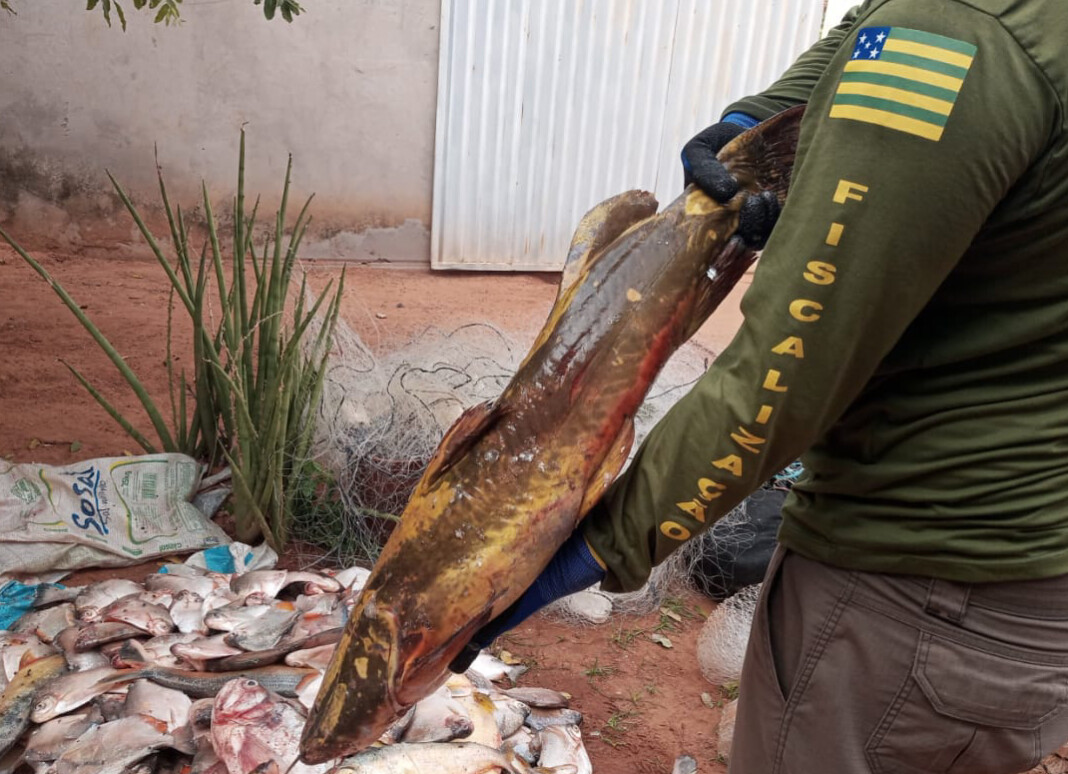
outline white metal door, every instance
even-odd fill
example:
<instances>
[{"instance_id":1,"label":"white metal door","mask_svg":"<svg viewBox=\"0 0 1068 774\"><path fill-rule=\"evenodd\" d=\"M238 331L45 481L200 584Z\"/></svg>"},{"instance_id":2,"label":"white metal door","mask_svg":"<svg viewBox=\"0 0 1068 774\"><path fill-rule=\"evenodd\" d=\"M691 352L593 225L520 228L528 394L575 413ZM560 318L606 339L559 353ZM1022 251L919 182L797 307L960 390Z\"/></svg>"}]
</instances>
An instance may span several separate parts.
<instances>
[{"instance_id":1,"label":"white metal door","mask_svg":"<svg viewBox=\"0 0 1068 774\"><path fill-rule=\"evenodd\" d=\"M760 90L774 80L818 36L824 0L442 0L431 261L434 268L497 270L560 270L573 228L590 206L630 187L652 190L664 205L682 190L679 150L686 139L713 121L730 101Z\"/></svg>"}]
</instances>

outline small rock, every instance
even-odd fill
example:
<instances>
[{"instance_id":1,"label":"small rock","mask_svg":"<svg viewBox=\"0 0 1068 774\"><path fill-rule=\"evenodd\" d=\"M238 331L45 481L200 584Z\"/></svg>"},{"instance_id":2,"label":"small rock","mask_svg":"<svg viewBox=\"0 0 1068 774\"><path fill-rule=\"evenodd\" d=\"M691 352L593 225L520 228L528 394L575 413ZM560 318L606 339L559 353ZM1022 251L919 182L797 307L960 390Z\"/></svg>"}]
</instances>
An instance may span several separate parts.
<instances>
[{"instance_id":1,"label":"small rock","mask_svg":"<svg viewBox=\"0 0 1068 774\"><path fill-rule=\"evenodd\" d=\"M729 761L732 746L735 724L738 700L734 699L725 706L721 716L718 731L718 738L717 751L725 760Z\"/></svg>"},{"instance_id":2,"label":"small rock","mask_svg":"<svg viewBox=\"0 0 1068 774\"><path fill-rule=\"evenodd\" d=\"M684 754L678 757L675 762L672 770L672 774L695 774L697 770L697 762L692 756Z\"/></svg>"}]
</instances>

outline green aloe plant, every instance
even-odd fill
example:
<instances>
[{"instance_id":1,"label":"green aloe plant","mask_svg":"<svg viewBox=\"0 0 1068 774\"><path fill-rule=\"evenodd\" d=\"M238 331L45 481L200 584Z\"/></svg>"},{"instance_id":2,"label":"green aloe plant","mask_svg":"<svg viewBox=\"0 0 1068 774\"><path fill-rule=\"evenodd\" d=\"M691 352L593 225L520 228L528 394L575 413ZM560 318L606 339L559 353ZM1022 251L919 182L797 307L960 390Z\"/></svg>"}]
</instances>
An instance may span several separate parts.
<instances>
[{"instance_id":1,"label":"green aloe plant","mask_svg":"<svg viewBox=\"0 0 1068 774\"><path fill-rule=\"evenodd\" d=\"M286 239L285 230L292 166L290 157L278 211L258 253L253 239L259 200L246 212L245 181L245 137L241 134L229 280L216 217L205 185L201 191L208 240L198 254L192 246L189 228L181 207L172 207L158 162L159 189L175 255L173 264L122 186L109 174L113 186L166 275L172 295L193 323L193 373L175 372L169 309L166 363L169 389L170 425L133 370L64 288L1 227L0 236L47 282L104 351L138 397L159 439L159 448L111 404L83 373L65 363L80 383L146 452L180 452L214 465L225 459L232 467L234 490L232 505L238 539L249 543L261 534L276 551L284 548L298 480L305 473L331 340L338 316L345 274L311 302L305 277L295 294L292 288L298 250L309 223L309 196ZM217 323L211 324L209 285L215 285L214 301L218 306ZM322 324L311 325L318 315Z\"/></svg>"}]
</instances>

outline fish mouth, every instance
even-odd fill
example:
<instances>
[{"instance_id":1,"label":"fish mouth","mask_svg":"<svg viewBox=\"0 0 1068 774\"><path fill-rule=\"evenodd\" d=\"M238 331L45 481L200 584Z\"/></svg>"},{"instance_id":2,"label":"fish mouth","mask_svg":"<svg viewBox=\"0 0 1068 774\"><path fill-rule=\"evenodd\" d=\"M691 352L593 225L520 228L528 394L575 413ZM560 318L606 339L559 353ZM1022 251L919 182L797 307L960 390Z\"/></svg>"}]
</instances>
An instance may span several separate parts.
<instances>
[{"instance_id":1,"label":"fish mouth","mask_svg":"<svg viewBox=\"0 0 1068 774\"><path fill-rule=\"evenodd\" d=\"M394 693L398 672L399 651L397 618L391 609L376 603L373 594L360 605L360 614L352 617L325 674L323 682L308 717L300 744L300 760L312 765L357 752L371 746L405 709Z\"/></svg>"}]
</instances>

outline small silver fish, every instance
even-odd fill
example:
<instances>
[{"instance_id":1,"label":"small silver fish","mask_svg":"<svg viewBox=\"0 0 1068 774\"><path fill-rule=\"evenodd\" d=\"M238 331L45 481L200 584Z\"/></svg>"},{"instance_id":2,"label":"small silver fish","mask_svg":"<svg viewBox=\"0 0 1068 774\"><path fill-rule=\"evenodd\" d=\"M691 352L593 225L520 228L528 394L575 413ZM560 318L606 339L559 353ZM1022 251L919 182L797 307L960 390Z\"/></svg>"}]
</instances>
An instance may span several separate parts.
<instances>
[{"instance_id":1,"label":"small silver fish","mask_svg":"<svg viewBox=\"0 0 1068 774\"><path fill-rule=\"evenodd\" d=\"M501 691L504 695L522 702L532 708L549 709L565 708L569 707L569 699L564 693L550 689L535 687L516 687Z\"/></svg>"},{"instance_id":2,"label":"small silver fish","mask_svg":"<svg viewBox=\"0 0 1068 774\"><path fill-rule=\"evenodd\" d=\"M437 691L414 705L412 717L401 739L402 742L413 743L444 742L470 737L475 729L475 725L462 704L451 696L447 688L443 687Z\"/></svg>"},{"instance_id":3,"label":"small silver fish","mask_svg":"<svg viewBox=\"0 0 1068 774\"><path fill-rule=\"evenodd\" d=\"M576 774L592 774L593 770L592 764L583 744L580 731L577 725L549 726L538 732L541 741L542 749L538 763L541 767L550 769L570 765L575 767Z\"/></svg>"},{"instance_id":4,"label":"small silver fish","mask_svg":"<svg viewBox=\"0 0 1068 774\"><path fill-rule=\"evenodd\" d=\"M551 710L532 708L530 713L525 720L525 724L534 730L539 732L547 728L555 726L578 725L582 720L582 714L574 709L555 709Z\"/></svg>"},{"instance_id":5,"label":"small silver fish","mask_svg":"<svg viewBox=\"0 0 1068 774\"><path fill-rule=\"evenodd\" d=\"M523 664L509 665L483 650L470 666L470 671L474 671L489 680L495 682L506 678L514 684L522 674L530 668Z\"/></svg>"},{"instance_id":6,"label":"small silver fish","mask_svg":"<svg viewBox=\"0 0 1068 774\"><path fill-rule=\"evenodd\" d=\"M28 735L24 755L25 762L32 764L50 762L56 759L90 728L103 722L103 716L95 707L83 712L61 716L45 722Z\"/></svg>"},{"instance_id":7,"label":"small silver fish","mask_svg":"<svg viewBox=\"0 0 1068 774\"><path fill-rule=\"evenodd\" d=\"M275 648L281 640L294 626L300 616L296 611L272 608L252 621L240 623L232 629L226 639L227 643L248 651L263 651Z\"/></svg>"},{"instance_id":8,"label":"small silver fish","mask_svg":"<svg viewBox=\"0 0 1068 774\"><path fill-rule=\"evenodd\" d=\"M145 758L155 751L171 745L173 741L172 736L166 733L164 724L157 719L142 715L134 715L105 723L91 728L63 753L54 763L55 774L121 774L131 765Z\"/></svg>"},{"instance_id":9,"label":"small silver fish","mask_svg":"<svg viewBox=\"0 0 1068 774\"><path fill-rule=\"evenodd\" d=\"M75 599L75 608L79 618L82 622L90 622L98 620L103 609L114 602L123 597L140 593L144 588L140 585L127 579L109 579L87 586Z\"/></svg>"},{"instance_id":10,"label":"small silver fish","mask_svg":"<svg viewBox=\"0 0 1068 774\"><path fill-rule=\"evenodd\" d=\"M114 602L102 610L100 615L103 620L127 623L155 636L166 634L174 630L175 626L167 608L160 604L146 601L139 595L130 595Z\"/></svg>"},{"instance_id":11,"label":"small silver fish","mask_svg":"<svg viewBox=\"0 0 1068 774\"><path fill-rule=\"evenodd\" d=\"M420 774L427 771L436 774L482 774L499 770L512 771L509 762L499 750L472 742L465 741L447 743L401 744L367 750L357 755L343 760L333 774Z\"/></svg>"},{"instance_id":12,"label":"small silver fish","mask_svg":"<svg viewBox=\"0 0 1068 774\"><path fill-rule=\"evenodd\" d=\"M145 715L156 718L165 724L167 733L173 734L178 729L189 724L192 700L182 692L155 684L147 680L137 680L129 686L123 708L122 716Z\"/></svg>"},{"instance_id":13,"label":"small silver fish","mask_svg":"<svg viewBox=\"0 0 1068 774\"><path fill-rule=\"evenodd\" d=\"M205 634L209 631L204 619L204 596L189 590L183 590L176 593L169 608L169 614L179 632Z\"/></svg>"},{"instance_id":14,"label":"small silver fish","mask_svg":"<svg viewBox=\"0 0 1068 774\"><path fill-rule=\"evenodd\" d=\"M97 649L107 644L145 636L148 634L144 629L129 623L117 621L97 621L79 626L77 634L73 642L73 652L78 653L83 653ZM64 645L68 642L66 633L63 637Z\"/></svg>"},{"instance_id":15,"label":"small silver fish","mask_svg":"<svg viewBox=\"0 0 1068 774\"><path fill-rule=\"evenodd\" d=\"M230 587L233 592L243 598L253 594L269 599L274 599L285 585L288 572L284 570L255 570L235 576L231 580Z\"/></svg>"},{"instance_id":16,"label":"small silver fish","mask_svg":"<svg viewBox=\"0 0 1068 774\"><path fill-rule=\"evenodd\" d=\"M52 643L59 633L76 623L76 614L73 602L67 602L28 613L22 616L12 627L13 632L34 632L42 642Z\"/></svg>"},{"instance_id":17,"label":"small silver fish","mask_svg":"<svg viewBox=\"0 0 1068 774\"><path fill-rule=\"evenodd\" d=\"M116 670L108 667L65 674L52 681L39 693L30 718L35 723L41 723L74 710L96 697L129 681L137 678L136 670Z\"/></svg>"}]
</instances>

